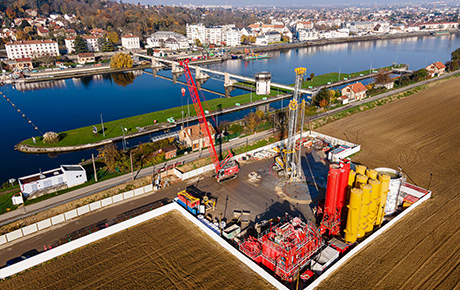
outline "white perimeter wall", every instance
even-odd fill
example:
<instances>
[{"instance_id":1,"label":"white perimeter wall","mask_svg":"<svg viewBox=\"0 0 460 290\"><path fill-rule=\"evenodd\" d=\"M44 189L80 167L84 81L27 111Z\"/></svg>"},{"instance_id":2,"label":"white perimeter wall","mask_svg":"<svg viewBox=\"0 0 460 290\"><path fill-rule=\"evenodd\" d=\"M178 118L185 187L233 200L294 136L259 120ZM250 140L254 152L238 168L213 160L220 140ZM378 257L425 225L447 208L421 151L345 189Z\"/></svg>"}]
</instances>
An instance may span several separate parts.
<instances>
[{"instance_id":1,"label":"white perimeter wall","mask_svg":"<svg viewBox=\"0 0 460 290\"><path fill-rule=\"evenodd\" d=\"M353 149L346 150L339 158L345 158L360 151L360 145L352 143L336 138L323 134L313 131L305 131L302 136L304 137L308 136L317 137L329 140L333 145L346 145ZM215 168L213 164L211 164L200 168L183 173L180 169L174 168L173 171L176 176L182 180L188 179L212 170ZM255 153L263 151L270 150L277 146L284 145L287 139L283 140L269 144L263 147L257 148L253 150L234 156L234 159L239 160L246 156L254 156ZM300 134L297 134L295 138L296 139L300 138Z\"/></svg>"},{"instance_id":2,"label":"white perimeter wall","mask_svg":"<svg viewBox=\"0 0 460 290\"><path fill-rule=\"evenodd\" d=\"M114 203L129 199L129 198L153 191L153 185L146 185L148 186L141 187L131 191L126 192L91 203L69 211L38 222L14 231L0 236L0 245L5 244L34 233L43 230L47 228L58 224L78 217L88 213L110 205Z\"/></svg>"},{"instance_id":3,"label":"white perimeter wall","mask_svg":"<svg viewBox=\"0 0 460 290\"><path fill-rule=\"evenodd\" d=\"M304 289L307 290L315 289L321 282L330 276L346 262L354 256L358 254L360 250L361 250L376 238L390 228L396 223L400 220L411 211L422 203L431 198L431 190L424 197L420 199L411 206L405 210L384 226L374 233L353 249L330 268L316 279L314 282Z\"/></svg>"},{"instance_id":4,"label":"white perimeter wall","mask_svg":"<svg viewBox=\"0 0 460 290\"><path fill-rule=\"evenodd\" d=\"M222 238L213 232L206 226L193 216L187 211L176 203L174 202L130 219L93 233L44 252L25 260L7 267L0 269L0 278L3 279L50 260L74 250L134 226L164 214L173 210L178 210L182 215L188 219L238 259L271 284L278 289L288 289L281 283L250 259L229 244Z\"/></svg>"}]
</instances>

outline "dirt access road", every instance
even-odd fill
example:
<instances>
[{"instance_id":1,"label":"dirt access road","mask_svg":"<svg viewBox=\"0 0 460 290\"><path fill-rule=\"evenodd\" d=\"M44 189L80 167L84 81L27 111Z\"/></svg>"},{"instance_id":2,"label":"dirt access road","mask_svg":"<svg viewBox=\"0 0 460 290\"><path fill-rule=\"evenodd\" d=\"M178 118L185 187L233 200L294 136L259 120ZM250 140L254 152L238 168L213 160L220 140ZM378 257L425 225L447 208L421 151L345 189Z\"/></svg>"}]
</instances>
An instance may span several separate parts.
<instances>
[{"instance_id":1,"label":"dirt access road","mask_svg":"<svg viewBox=\"0 0 460 290\"><path fill-rule=\"evenodd\" d=\"M249 289L274 289L271 285L260 277L200 230L178 212L173 211L135 227L114 235L73 252L8 279L0 283L0 288L5 289Z\"/></svg>"},{"instance_id":2,"label":"dirt access road","mask_svg":"<svg viewBox=\"0 0 460 290\"><path fill-rule=\"evenodd\" d=\"M399 165L409 176L408 180L425 188L429 185L430 172L434 173L431 188L434 197L417 208L401 221L365 248L320 285L319 289L449 289L460 288L460 193L458 189L460 185L460 81L458 77L434 85L411 96L340 120L327 125L317 131L340 138L345 134L354 142L361 144L361 151L351 160L372 167L384 166L397 169Z\"/></svg>"}]
</instances>

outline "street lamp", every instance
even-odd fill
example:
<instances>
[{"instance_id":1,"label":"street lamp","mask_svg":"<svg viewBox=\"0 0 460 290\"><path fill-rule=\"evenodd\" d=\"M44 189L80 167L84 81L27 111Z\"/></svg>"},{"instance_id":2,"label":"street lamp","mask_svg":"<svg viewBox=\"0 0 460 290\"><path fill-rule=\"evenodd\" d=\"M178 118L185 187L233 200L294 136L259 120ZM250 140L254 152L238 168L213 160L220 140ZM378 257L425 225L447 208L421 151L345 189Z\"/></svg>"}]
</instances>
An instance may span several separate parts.
<instances>
[{"instance_id":1,"label":"street lamp","mask_svg":"<svg viewBox=\"0 0 460 290\"><path fill-rule=\"evenodd\" d=\"M340 81L341 69L341 65L339 69L338 81Z\"/></svg>"},{"instance_id":2,"label":"street lamp","mask_svg":"<svg viewBox=\"0 0 460 290\"><path fill-rule=\"evenodd\" d=\"M103 137L105 137L105 133L103 121L103 113L101 113L100 116L101 120L101 124L103 133Z\"/></svg>"},{"instance_id":3,"label":"street lamp","mask_svg":"<svg viewBox=\"0 0 460 290\"><path fill-rule=\"evenodd\" d=\"M123 136L122 147L123 145L123 151L126 151L126 144L125 133L125 129L127 133L127 130L128 132L127 128L124 128L120 125L119 125L122 130Z\"/></svg>"}]
</instances>

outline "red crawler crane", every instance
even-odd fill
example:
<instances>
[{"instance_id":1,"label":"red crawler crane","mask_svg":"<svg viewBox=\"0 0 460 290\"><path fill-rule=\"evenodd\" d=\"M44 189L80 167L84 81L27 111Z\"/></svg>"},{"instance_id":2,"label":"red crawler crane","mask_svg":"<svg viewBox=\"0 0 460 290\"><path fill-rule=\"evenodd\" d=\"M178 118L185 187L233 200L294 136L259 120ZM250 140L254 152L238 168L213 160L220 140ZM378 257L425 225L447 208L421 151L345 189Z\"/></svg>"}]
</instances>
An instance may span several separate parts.
<instances>
[{"instance_id":1,"label":"red crawler crane","mask_svg":"<svg viewBox=\"0 0 460 290\"><path fill-rule=\"evenodd\" d=\"M188 64L190 60L187 59L179 63L183 67L188 87L200 125L201 132L205 136L206 144L215 167L217 181L220 183L229 179L235 178L240 169L239 165L236 161L232 160L233 155L228 150L228 155L224 160L220 161L219 160L214 144L212 140L211 132L208 125L194 80L192 76Z\"/></svg>"}]
</instances>

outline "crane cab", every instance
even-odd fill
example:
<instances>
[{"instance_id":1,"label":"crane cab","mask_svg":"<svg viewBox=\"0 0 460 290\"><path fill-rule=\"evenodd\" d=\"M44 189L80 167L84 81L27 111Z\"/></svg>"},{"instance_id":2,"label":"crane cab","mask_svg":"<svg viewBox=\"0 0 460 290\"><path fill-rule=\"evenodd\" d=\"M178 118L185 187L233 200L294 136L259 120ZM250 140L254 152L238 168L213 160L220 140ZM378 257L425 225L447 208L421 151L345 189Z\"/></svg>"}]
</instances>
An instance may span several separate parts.
<instances>
[{"instance_id":1,"label":"crane cab","mask_svg":"<svg viewBox=\"0 0 460 290\"><path fill-rule=\"evenodd\" d=\"M218 170L216 178L217 178L217 182L220 183L236 178L240 170L240 166L238 162L234 160L230 160L219 170Z\"/></svg>"}]
</instances>

